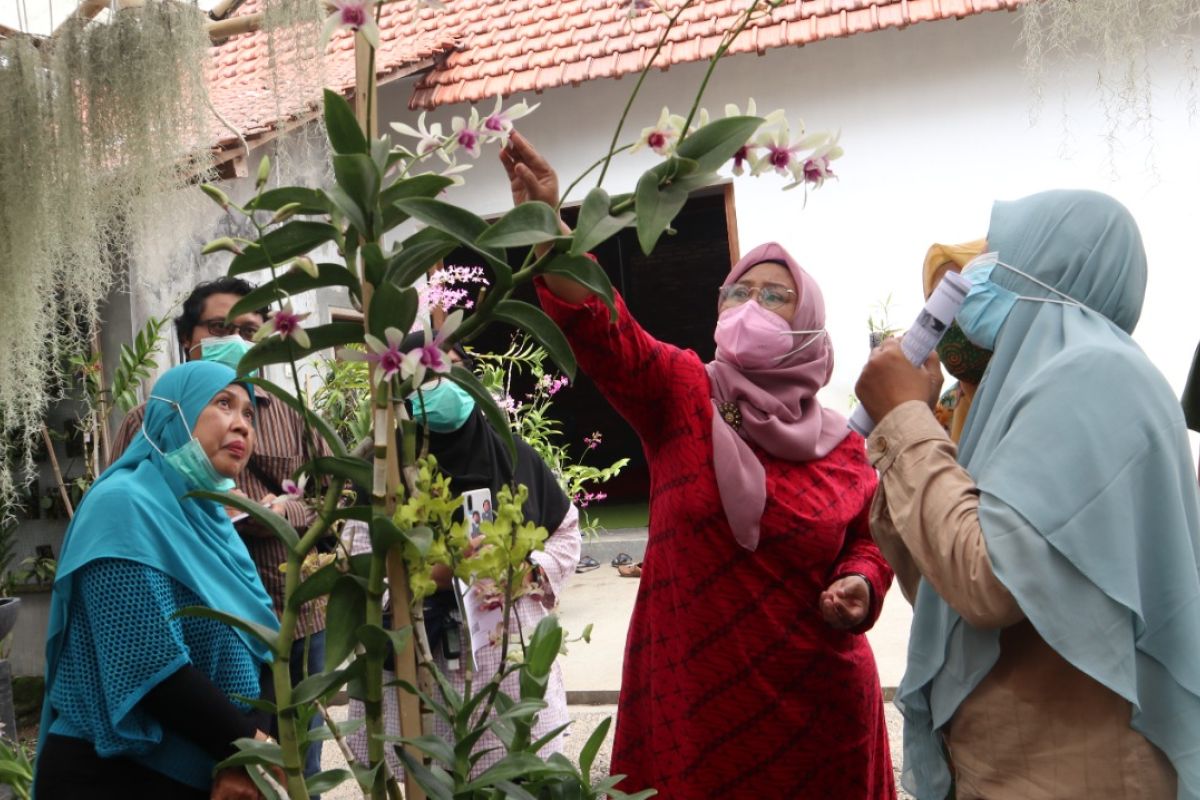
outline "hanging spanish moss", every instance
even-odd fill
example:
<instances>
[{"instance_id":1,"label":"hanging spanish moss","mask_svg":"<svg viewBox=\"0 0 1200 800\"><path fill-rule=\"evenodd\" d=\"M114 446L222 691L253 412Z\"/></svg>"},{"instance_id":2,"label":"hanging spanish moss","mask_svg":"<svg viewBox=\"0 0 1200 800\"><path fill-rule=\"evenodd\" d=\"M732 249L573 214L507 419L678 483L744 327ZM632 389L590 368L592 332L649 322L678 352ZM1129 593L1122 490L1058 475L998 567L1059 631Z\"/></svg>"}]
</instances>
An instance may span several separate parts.
<instances>
[{"instance_id":1,"label":"hanging spanish moss","mask_svg":"<svg viewBox=\"0 0 1200 800\"><path fill-rule=\"evenodd\" d=\"M1136 130L1149 140L1154 130L1152 60L1161 51L1171 51L1180 59L1185 71L1184 89L1190 115L1194 116L1197 104L1197 71L1193 51L1195 23L1200 15L1200 0L1035 0L1022 6L1022 40L1026 49L1026 70L1036 96L1031 116L1036 121L1043 99L1050 60L1096 67L1098 99L1105 116L1105 131L1111 162L1123 128Z\"/></svg>"},{"instance_id":2,"label":"hanging spanish moss","mask_svg":"<svg viewBox=\"0 0 1200 800\"><path fill-rule=\"evenodd\" d=\"M33 475L33 442L49 403L63 396L63 366L70 355L87 351L99 321L99 309L127 258L137 259L156 231L188 210L168 195L207 170L209 132L205 115L204 65L209 50L200 12L194 7L158 0L114 13L108 23L73 21L54 39L37 42L21 35L0 41L0 176L0 268L7 309L0 319L0 459L0 517L11 515L17 493Z\"/></svg>"},{"instance_id":3,"label":"hanging spanish moss","mask_svg":"<svg viewBox=\"0 0 1200 800\"><path fill-rule=\"evenodd\" d=\"M266 35L273 97L275 102L275 119L282 123L302 105L309 105L310 110L316 111L315 99L320 97L325 83L325 43L322 38L322 29L327 14L322 0L263 0L263 30ZM315 121L298 127L290 137L287 147L277 147L272 154L274 182L278 185L285 185L310 176L303 174L315 163L324 163L326 141L322 122L319 114Z\"/></svg>"}]
</instances>

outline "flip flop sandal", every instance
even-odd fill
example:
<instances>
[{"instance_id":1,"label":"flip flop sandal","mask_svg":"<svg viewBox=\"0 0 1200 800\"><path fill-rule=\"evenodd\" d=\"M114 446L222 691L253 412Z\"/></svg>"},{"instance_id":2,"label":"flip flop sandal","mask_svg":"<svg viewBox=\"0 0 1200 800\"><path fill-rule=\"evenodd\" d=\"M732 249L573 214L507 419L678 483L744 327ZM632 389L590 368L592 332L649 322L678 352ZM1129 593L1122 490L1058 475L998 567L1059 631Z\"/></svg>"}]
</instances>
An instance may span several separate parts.
<instances>
[{"instance_id":1,"label":"flip flop sandal","mask_svg":"<svg viewBox=\"0 0 1200 800\"><path fill-rule=\"evenodd\" d=\"M643 562L638 562L635 564L626 564L618 566L617 569L620 576L632 578L640 578L643 570Z\"/></svg>"},{"instance_id":2,"label":"flip flop sandal","mask_svg":"<svg viewBox=\"0 0 1200 800\"><path fill-rule=\"evenodd\" d=\"M614 568L619 568L624 565L633 564L633 559L629 554L622 552L612 559L611 564Z\"/></svg>"},{"instance_id":3,"label":"flip flop sandal","mask_svg":"<svg viewBox=\"0 0 1200 800\"><path fill-rule=\"evenodd\" d=\"M598 568L600 564L597 560L590 556L583 556L578 563L575 572L577 573L581 573L593 570Z\"/></svg>"}]
</instances>

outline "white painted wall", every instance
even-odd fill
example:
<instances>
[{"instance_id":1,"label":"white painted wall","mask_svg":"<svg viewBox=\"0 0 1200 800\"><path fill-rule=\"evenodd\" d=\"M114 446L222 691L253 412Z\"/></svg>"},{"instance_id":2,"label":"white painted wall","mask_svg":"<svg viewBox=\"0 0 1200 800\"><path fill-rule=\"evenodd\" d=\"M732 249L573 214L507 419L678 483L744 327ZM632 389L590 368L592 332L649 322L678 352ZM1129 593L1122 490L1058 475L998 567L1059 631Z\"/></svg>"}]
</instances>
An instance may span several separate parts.
<instances>
[{"instance_id":1,"label":"white painted wall","mask_svg":"<svg viewBox=\"0 0 1200 800\"><path fill-rule=\"evenodd\" d=\"M838 366L823 401L845 408L868 348L866 320L874 304L893 294L893 324L908 325L922 302L920 276L924 252L931 243L963 241L985 236L993 199L1012 199L1050 188L1087 188L1110 192L1130 208L1141 227L1152 267L1145 308L1135 337L1177 390L1181 392L1200 331L1195 307L1200 288L1193 237L1200 214L1200 200L1194 188L1200 175L1200 131L1188 123L1180 63L1168 56L1155 66L1156 116L1151 147L1139 131L1125 131L1112 159L1103 138L1106 117L1098 105L1094 72L1082 68L1050 82L1043 122L1031 126L1032 93L1022 74L1023 48L1017 43L1021 19L1013 13L990 14L863 35L755 56L735 56L719 66L704 103L717 116L725 103L755 97L760 112L783 106L793 123L802 118L812 130L841 128L846 157L834 165L841 179L810 196L806 209L802 190L782 194L776 177L738 178L735 188L741 250L773 238L785 245L820 282L828 305L828 327L838 353ZM558 168L564 186L604 151L634 79L596 81L527 98L543 105L519 127ZM683 113L703 75L703 65L686 65L651 74L631 116L625 142L654 121L664 103ZM479 213L496 213L509 207L508 189L491 147L456 196ZM618 156L605 186L612 192L628 191L653 155ZM406 106L411 87L403 84L383 89L382 121L416 119ZM433 111L429 119L447 122L462 106ZM1060 119L1066 108L1070 132ZM1146 167L1152 157L1158 173Z\"/></svg>"}]
</instances>

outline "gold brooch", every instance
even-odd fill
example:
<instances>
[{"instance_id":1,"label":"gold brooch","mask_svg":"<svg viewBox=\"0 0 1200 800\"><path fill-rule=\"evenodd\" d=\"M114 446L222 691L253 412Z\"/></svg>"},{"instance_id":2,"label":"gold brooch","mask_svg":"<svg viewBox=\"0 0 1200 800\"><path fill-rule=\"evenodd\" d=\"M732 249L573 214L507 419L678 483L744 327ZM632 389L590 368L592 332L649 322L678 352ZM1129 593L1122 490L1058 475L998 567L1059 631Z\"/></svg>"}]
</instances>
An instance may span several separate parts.
<instances>
[{"instance_id":1,"label":"gold brooch","mask_svg":"<svg viewBox=\"0 0 1200 800\"><path fill-rule=\"evenodd\" d=\"M740 430L742 423L742 415L736 403L732 402L725 402L719 405L718 409L724 421L736 430Z\"/></svg>"}]
</instances>

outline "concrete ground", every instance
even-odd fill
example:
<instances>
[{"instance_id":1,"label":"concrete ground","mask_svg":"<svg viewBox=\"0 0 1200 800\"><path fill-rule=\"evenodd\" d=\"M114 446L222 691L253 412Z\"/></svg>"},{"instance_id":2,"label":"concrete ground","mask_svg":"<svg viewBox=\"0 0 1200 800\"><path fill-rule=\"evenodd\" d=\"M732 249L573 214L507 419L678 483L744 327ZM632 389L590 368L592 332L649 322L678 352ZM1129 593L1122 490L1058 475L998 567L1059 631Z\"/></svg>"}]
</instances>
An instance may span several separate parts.
<instances>
[{"instance_id":1,"label":"concrete ground","mask_svg":"<svg viewBox=\"0 0 1200 800\"><path fill-rule=\"evenodd\" d=\"M560 600L559 617L570 638L577 637L588 624L592 624L591 643L573 642L560 660L568 693L573 730L566 740L566 753L574 759L596 726L607 716L615 716L626 634L638 588L638 580L620 577L609 561L619 552L627 552L636 560L641 558L645 544L645 533L640 531L622 531L602 536L598 542L585 543L583 552L602 562L599 569L575 575ZM886 696L890 698L903 673L912 610L894 585L885 601L882 616L868 637L873 648ZM898 775L901 749L901 719L889 701L886 708L893 763ZM611 732L592 769L596 776L607 774L611 750ZM335 747L327 742L322 765L327 769L345 765ZM328 800L347 800L361 796L350 784L323 796ZM337 719L345 719L345 706L331 710ZM909 797L901 791L902 800Z\"/></svg>"}]
</instances>

